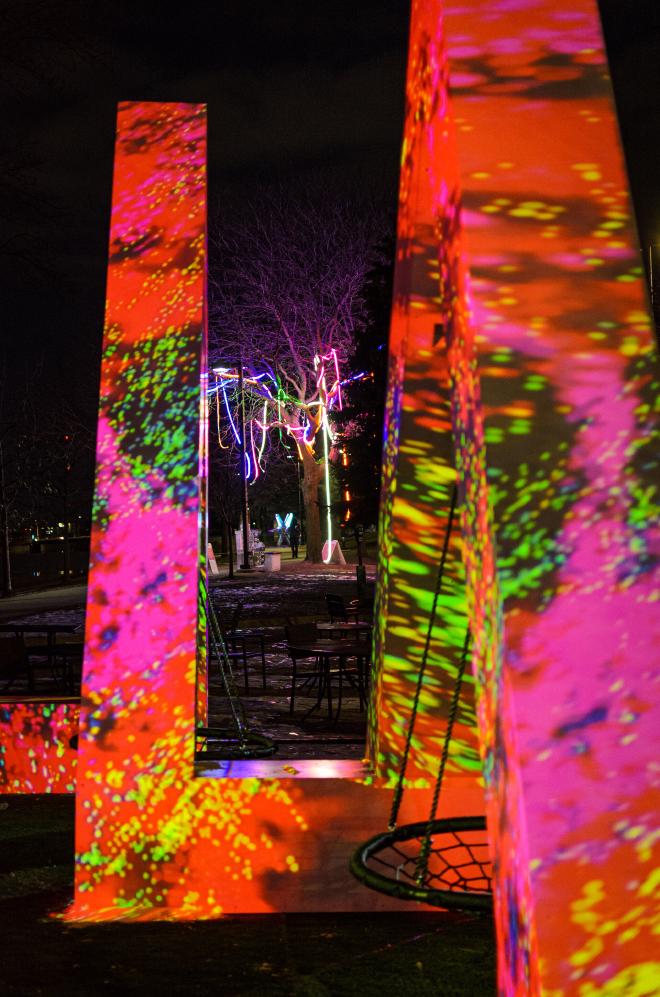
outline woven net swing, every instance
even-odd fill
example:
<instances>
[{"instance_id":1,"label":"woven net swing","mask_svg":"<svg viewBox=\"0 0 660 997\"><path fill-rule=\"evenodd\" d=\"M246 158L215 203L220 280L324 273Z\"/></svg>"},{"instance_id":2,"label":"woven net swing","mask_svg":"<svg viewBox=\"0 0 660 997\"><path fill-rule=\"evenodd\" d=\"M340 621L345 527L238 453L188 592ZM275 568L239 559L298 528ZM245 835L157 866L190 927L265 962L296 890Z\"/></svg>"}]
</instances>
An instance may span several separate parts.
<instances>
[{"instance_id":1,"label":"woven net swing","mask_svg":"<svg viewBox=\"0 0 660 997\"><path fill-rule=\"evenodd\" d=\"M351 873L366 886L398 899L415 901L438 907L476 911L490 911L492 907L492 871L484 816L437 817L443 781L455 722L460 702L460 696L470 643L470 633L467 629L451 699L446 729L427 821L397 825L404 792L405 776L424 679L456 510L457 491L454 487L422 657L387 831L369 839L354 852L350 864Z\"/></svg>"},{"instance_id":2,"label":"woven net swing","mask_svg":"<svg viewBox=\"0 0 660 997\"><path fill-rule=\"evenodd\" d=\"M249 729L243 705L238 694L231 661L214 608L204 581L201 581L200 599L204 600L207 612L210 661L216 661L222 687L226 695L230 713L230 723L228 727L198 725L195 730L195 758L199 761L208 761L267 758L275 754L278 746L272 740Z\"/></svg>"}]
</instances>

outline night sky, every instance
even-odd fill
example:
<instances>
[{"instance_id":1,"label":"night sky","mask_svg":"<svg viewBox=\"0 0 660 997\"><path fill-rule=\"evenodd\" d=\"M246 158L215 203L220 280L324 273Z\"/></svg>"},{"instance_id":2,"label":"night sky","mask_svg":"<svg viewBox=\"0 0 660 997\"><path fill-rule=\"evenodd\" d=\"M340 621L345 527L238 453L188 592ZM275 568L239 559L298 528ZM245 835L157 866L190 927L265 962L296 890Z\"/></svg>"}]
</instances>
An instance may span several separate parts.
<instances>
[{"instance_id":1,"label":"night sky","mask_svg":"<svg viewBox=\"0 0 660 997\"><path fill-rule=\"evenodd\" d=\"M116 103L128 99L208 102L211 210L227 195L248 194L255 184L277 178L289 182L333 172L380 191L395 190L401 137L409 0L351 0L205 3L191 0L176 6L150 0L2 0L0 11L1 64L5 142L0 153L0 204L3 311L2 348L12 367L40 360L71 391L95 394L100 356ZM600 0L621 124L642 243L660 242L660 136L660 3L656 0Z\"/></svg>"}]
</instances>

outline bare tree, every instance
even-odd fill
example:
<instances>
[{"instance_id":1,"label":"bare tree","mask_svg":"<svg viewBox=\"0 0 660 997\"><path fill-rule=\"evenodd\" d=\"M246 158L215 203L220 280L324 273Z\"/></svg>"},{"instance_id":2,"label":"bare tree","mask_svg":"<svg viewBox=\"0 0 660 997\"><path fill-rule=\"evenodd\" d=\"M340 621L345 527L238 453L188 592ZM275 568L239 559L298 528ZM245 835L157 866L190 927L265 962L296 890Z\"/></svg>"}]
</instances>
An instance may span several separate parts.
<instances>
[{"instance_id":1,"label":"bare tree","mask_svg":"<svg viewBox=\"0 0 660 997\"><path fill-rule=\"evenodd\" d=\"M267 387L251 386L249 390L267 403L270 423L280 425L293 438L303 470L302 487L307 533L307 558L315 563L321 560L322 544L318 488L324 471L324 461L319 444L325 391L317 375L318 358L335 354L340 364L347 362L353 350L355 333L365 318L364 289L386 221L386 213L363 201L357 203L334 191L320 193L304 190L293 197L280 190L223 215L212 242L216 260L211 273L210 335L212 364L247 364L252 372L268 374Z\"/></svg>"}]
</instances>

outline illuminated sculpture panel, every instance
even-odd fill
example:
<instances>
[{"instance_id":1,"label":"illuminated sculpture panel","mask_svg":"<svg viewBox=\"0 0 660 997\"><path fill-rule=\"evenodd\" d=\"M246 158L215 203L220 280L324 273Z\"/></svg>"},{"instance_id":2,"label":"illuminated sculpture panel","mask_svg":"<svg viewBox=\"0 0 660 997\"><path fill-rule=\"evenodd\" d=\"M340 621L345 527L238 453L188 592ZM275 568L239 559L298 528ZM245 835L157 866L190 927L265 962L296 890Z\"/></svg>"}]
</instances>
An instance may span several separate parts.
<instances>
[{"instance_id":1,"label":"illuminated sculpture panel","mask_svg":"<svg viewBox=\"0 0 660 997\"><path fill-rule=\"evenodd\" d=\"M415 670L403 667L394 630L432 588L429 551L432 494L440 525L446 518L448 482L457 468L462 504L462 543L492 853L497 861L496 905L501 993L587 994L654 993L660 973L651 956L658 923L653 849L658 808L655 732L660 726L653 684L657 677L657 522L658 432L651 419L657 368L599 24L593 0L447 3L419 0L413 7L389 383L382 535L377 713L390 686L410 689ZM373 761L385 769L402 738L397 717L390 731L372 735ZM436 673L440 685L451 656L448 652ZM412 285L410 300L396 290Z\"/></svg>"},{"instance_id":2,"label":"illuminated sculpture panel","mask_svg":"<svg viewBox=\"0 0 660 997\"><path fill-rule=\"evenodd\" d=\"M597 13L592 0L559 4L554 0L496 4L475 0L468 6L446 3L445 20L471 282L469 299L481 380L488 474L502 611L495 671L503 669L505 704L496 714L487 706L496 687L488 677L480 715L496 722L482 727L492 830L515 819L526 849L538 952L538 984L546 993L651 993L659 978L651 960L658 923L652 904L654 885L653 845L658 807L654 734L659 727L653 664L659 644L657 604L657 525L658 435L649 415L658 372ZM473 615L488 598L480 532L465 524L466 559ZM516 979L521 952L515 952L511 913L499 910L500 972ZM503 788L517 772L516 811L503 805ZM493 830L493 846L507 866L508 830L500 843ZM490 677L488 657L475 663ZM528 899L519 868L523 906ZM535 980L532 936L530 979Z\"/></svg>"},{"instance_id":3,"label":"illuminated sculpture panel","mask_svg":"<svg viewBox=\"0 0 660 997\"><path fill-rule=\"evenodd\" d=\"M294 765L275 766L268 779L252 763L237 763L227 777L221 766L196 776L193 762L196 672L204 679L204 665L196 666L198 629L203 642L204 619L197 602L199 554L204 551L202 463L199 467L199 425L206 427L206 385L204 375L205 128L203 108L192 105L130 104L119 108L97 458L97 476L84 667L77 794L76 897L69 918L207 918L230 912L288 910L405 909L404 903L373 896L348 874L348 858L360 841L385 827L391 794L367 784L373 778L356 763L312 762L312 778L297 778ZM448 812L483 812L483 793L473 778L457 778L447 796ZM426 813L429 793L419 792L408 799L405 816L415 820Z\"/></svg>"}]
</instances>

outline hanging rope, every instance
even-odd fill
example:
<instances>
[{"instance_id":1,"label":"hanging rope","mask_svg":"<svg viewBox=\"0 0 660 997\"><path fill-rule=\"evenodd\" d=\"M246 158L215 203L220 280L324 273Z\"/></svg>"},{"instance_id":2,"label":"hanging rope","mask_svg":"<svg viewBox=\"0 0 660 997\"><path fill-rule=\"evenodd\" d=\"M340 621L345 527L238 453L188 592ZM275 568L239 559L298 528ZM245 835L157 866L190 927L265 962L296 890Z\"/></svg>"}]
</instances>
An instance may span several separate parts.
<instances>
[{"instance_id":1,"label":"hanging rope","mask_svg":"<svg viewBox=\"0 0 660 997\"><path fill-rule=\"evenodd\" d=\"M438 572L435 591L398 780L394 795L388 831L374 836L357 848L350 861L350 871L364 885L392 897L450 909L492 912L493 898L493 869L488 846L486 821L484 816L457 816L440 819L436 818L456 720L471 638L468 626L450 700L446 727L428 820L396 826L404 788L405 775L438 606L457 502L457 492L454 488Z\"/></svg>"},{"instance_id":2,"label":"hanging rope","mask_svg":"<svg viewBox=\"0 0 660 997\"><path fill-rule=\"evenodd\" d=\"M454 725L460 700L460 693L467 660L470 640L470 631L468 627L464 643L460 662L452 696L438 774L435 785L429 817L424 837L416 865L415 878L420 885L425 881L428 870L428 862L435 818L436 814L452 737Z\"/></svg>"},{"instance_id":3,"label":"hanging rope","mask_svg":"<svg viewBox=\"0 0 660 997\"><path fill-rule=\"evenodd\" d=\"M388 827L391 832L396 826L404 789L405 776L424 677L426 669L439 598L441 592L444 573L457 501L457 488L455 484L452 491L450 508L444 538L430 617L428 625L423 653L417 679L417 683L410 716L406 739L397 785L394 794Z\"/></svg>"},{"instance_id":4,"label":"hanging rope","mask_svg":"<svg viewBox=\"0 0 660 997\"><path fill-rule=\"evenodd\" d=\"M213 651L218 661L221 679L229 704L232 717L241 747L245 746L245 726L243 718L239 716L240 708L235 705L238 701L232 667L212 601L209 597L205 582L204 587L208 610L208 618L210 623L209 632Z\"/></svg>"}]
</instances>

